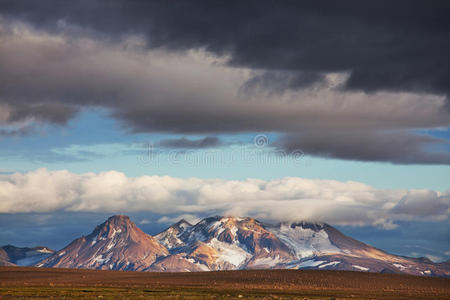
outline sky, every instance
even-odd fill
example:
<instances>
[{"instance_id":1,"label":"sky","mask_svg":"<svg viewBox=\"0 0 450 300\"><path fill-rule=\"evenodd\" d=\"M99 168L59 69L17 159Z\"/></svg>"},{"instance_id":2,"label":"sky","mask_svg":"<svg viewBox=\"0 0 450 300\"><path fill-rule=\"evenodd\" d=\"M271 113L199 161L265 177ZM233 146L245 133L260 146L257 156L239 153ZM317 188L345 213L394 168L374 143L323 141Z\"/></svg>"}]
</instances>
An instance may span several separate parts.
<instances>
[{"instance_id":1,"label":"sky","mask_svg":"<svg viewBox=\"0 0 450 300\"><path fill-rule=\"evenodd\" d=\"M86 234L112 214L128 214L146 232L153 234L183 217L193 222L210 215L250 216L272 223L304 220L329 223L351 236L396 254L428 257L436 261L450 259L450 60L450 10L447 1L228 1L224 2L115 0L43 1L1 0L0 5L0 243L22 246L44 245L59 249L81 234Z\"/></svg>"}]
</instances>

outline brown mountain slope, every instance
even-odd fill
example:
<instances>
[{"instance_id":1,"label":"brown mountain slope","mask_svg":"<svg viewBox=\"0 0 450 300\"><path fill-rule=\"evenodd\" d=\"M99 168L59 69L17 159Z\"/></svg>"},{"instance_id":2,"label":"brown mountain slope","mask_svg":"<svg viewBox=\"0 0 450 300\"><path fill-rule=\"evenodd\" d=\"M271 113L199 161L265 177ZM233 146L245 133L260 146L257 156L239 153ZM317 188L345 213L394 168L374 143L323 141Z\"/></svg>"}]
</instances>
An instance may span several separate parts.
<instances>
[{"instance_id":1,"label":"brown mountain slope","mask_svg":"<svg viewBox=\"0 0 450 300\"><path fill-rule=\"evenodd\" d=\"M166 248L151 236L146 234L141 230L126 216L114 216L109 218L106 222L96 227L90 235L75 240L70 244L47 259L44 260L36 266L44 267L79 268L99 269L132 270L140 271L148 269L155 262L158 257L165 256L169 254Z\"/></svg>"}]
</instances>

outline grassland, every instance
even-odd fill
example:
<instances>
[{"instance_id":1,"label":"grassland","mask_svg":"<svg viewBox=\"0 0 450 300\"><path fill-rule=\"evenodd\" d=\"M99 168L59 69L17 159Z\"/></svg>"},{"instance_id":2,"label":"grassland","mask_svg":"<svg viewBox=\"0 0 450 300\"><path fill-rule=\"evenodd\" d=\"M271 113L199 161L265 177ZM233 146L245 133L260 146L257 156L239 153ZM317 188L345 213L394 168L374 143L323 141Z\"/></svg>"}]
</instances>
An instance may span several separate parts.
<instances>
[{"instance_id":1,"label":"grassland","mask_svg":"<svg viewBox=\"0 0 450 300\"><path fill-rule=\"evenodd\" d=\"M158 273L57 269L47 269L16 267L0 267L0 299L163 299L306 299L450 299L450 279L398 275L340 271L330 271L264 270L185 273Z\"/></svg>"}]
</instances>

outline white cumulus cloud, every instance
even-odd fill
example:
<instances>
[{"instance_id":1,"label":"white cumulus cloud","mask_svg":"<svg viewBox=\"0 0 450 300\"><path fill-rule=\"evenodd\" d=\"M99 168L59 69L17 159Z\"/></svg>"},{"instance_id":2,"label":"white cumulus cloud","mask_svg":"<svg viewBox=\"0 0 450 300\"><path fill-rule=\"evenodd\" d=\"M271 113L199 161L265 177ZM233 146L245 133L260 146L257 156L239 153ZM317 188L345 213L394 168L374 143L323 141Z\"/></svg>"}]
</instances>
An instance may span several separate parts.
<instances>
[{"instance_id":1,"label":"white cumulus cloud","mask_svg":"<svg viewBox=\"0 0 450 300\"><path fill-rule=\"evenodd\" d=\"M66 170L52 171L45 169L39 169L28 173L0 174L0 213L24 213L35 212L48 213L61 211L70 212L128 212L147 211L162 214L179 214L185 216L194 216L198 214L216 213L239 216L250 216L278 221L291 221L304 220L328 222L333 224L358 226L371 225L388 229L396 227L395 222L402 220L447 220L450 212L450 191L444 192L425 190L387 190L377 189L365 184L351 181L345 182L292 177L270 180L249 179L240 181L216 179L178 178L166 176L152 176L128 177L121 172L113 171L94 173L75 174Z\"/></svg>"}]
</instances>

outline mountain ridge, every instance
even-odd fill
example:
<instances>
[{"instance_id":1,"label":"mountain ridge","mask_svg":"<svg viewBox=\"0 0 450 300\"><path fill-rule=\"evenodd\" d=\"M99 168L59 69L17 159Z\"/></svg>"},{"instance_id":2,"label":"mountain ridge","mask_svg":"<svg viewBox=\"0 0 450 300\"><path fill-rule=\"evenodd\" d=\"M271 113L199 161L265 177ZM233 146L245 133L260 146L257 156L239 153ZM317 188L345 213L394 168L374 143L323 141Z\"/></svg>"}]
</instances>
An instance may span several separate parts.
<instances>
[{"instance_id":1,"label":"mountain ridge","mask_svg":"<svg viewBox=\"0 0 450 300\"><path fill-rule=\"evenodd\" d=\"M133 223L128 216L117 215L109 218L103 223L95 227L89 235L80 237L52 255L35 264L38 267L52 267L140 271L179 272L226 270L253 269L303 269L348 270L368 272L395 273L429 276L450 276L450 267L448 263L434 263L426 259L404 257L392 254L347 236L335 228L325 223L299 222L271 224L261 222L248 216L244 218L215 216L206 218L195 224L191 224L185 220L180 220L154 236L146 234Z\"/></svg>"}]
</instances>

